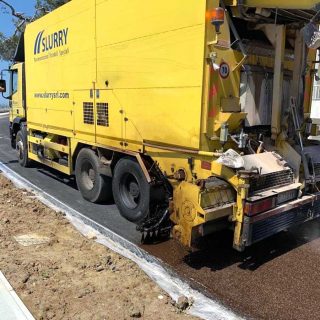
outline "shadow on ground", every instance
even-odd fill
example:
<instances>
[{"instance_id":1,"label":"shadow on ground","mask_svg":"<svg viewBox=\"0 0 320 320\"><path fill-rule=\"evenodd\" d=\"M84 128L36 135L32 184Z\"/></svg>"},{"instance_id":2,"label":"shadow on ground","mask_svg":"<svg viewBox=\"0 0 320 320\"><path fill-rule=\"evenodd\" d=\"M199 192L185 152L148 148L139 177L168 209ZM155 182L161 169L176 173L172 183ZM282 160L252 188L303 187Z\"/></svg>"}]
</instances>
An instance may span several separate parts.
<instances>
[{"instance_id":1,"label":"shadow on ground","mask_svg":"<svg viewBox=\"0 0 320 320\"><path fill-rule=\"evenodd\" d=\"M215 271L223 269L231 265L236 264L240 269L255 271L261 266L270 261L320 237L320 218L280 233L264 240L248 248L242 253L238 252L232 248L232 232L223 232L201 239L194 251L186 255L183 259L187 265L197 270L205 267Z\"/></svg>"}]
</instances>

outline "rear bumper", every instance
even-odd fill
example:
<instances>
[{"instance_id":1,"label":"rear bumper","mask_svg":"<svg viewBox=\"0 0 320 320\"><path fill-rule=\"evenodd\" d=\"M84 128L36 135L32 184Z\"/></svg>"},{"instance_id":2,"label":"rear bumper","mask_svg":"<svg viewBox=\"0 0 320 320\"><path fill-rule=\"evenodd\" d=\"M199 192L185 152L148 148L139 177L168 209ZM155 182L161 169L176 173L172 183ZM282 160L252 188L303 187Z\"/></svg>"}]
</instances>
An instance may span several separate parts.
<instances>
[{"instance_id":1,"label":"rear bumper","mask_svg":"<svg viewBox=\"0 0 320 320\"><path fill-rule=\"evenodd\" d=\"M268 211L253 217L245 216L244 220L242 238L242 246L249 246L288 228L320 217L320 193L317 194L305 196L300 199L290 202Z\"/></svg>"}]
</instances>

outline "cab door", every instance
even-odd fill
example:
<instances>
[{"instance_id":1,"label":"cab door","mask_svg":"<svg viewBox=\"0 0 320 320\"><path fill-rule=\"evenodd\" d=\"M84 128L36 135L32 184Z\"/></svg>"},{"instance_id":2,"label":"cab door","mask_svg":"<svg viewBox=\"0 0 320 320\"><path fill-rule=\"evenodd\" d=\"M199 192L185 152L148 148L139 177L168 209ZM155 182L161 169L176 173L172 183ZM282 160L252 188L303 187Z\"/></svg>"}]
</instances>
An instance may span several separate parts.
<instances>
[{"instance_id":1,"label":"cab door","mask_svg":"<svg viewBox=\"0 0 320 320\"><path fill-rule=\"evenodd\" d=\"M11 123L15 118L26 118L26 105L25 96L24 73L24 63L20 63L12 66L10 70L11 70L10 84L11 90L10 111L10 119Z\"/></svg>"}]
</instances>

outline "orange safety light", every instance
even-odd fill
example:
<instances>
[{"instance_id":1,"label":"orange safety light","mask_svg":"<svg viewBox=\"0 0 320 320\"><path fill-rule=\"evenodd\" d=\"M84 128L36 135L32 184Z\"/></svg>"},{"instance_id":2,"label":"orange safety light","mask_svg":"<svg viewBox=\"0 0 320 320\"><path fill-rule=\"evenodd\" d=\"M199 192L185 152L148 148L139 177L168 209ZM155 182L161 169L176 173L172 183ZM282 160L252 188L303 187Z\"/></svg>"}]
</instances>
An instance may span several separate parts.
<instances>
[{"instance_id":1,"label":"orange safety light","mask_svg":"<svg viewBox=\"0 0 320 320\"><path fill-rule=\"evenodd\" d=\"M215 26L217 34L218 33L220 33L220 28L223 23L224 23L225 19L225 11L223 8L219 7L207 12L207 19L211 21L211 25L212 24Z\"/></svg>"}]
</instances>

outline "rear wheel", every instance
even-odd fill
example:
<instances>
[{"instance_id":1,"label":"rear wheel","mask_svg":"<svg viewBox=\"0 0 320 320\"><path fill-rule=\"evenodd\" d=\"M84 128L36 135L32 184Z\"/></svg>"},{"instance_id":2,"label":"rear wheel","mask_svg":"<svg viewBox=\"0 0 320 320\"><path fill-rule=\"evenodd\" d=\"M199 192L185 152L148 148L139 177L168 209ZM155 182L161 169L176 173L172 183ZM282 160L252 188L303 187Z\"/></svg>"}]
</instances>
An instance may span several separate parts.
<instances>
[{"instance_id":1,"label":"rear wheel","mask_svg":"<svg viewBox=\"0 0 320 320\"><path fill-rule=\"evenodd\" d=\"M77 185L83 197L90 202L97 203L106 201L110 201L112 198L112 185L111 178L106 176L99 173L100 161L98 157L93 150L85 148L80 151L76 160L75 173Z\"/></svg>"},{"instance_id":2,"label":"rear wheel","mask_svg":"<svg viewBox=\"0 0 320 320\"><path fill-rule=\"evenodd\" d=\"M27 136L27 132L25 128L21 128L21 130L19 130L16 136L16 148L18 160L20 165L24 167L28 167L30 165L30 161L28 158L28 149Z\"/></svg>"},{"instance_id":3,"label":"rear wheel","mask_svg":"<svg viewBox=\"0 0 320 320\"><path fill-rule=\"evenodd\" d=\"M138 223L144 220L149 215L150 199L150 186L145 177L145 176L137 162L130 158L124 158L119 160L114 170L112 186L114 200L122 216L131 222Z\"/></svg>"}]
</instances>

